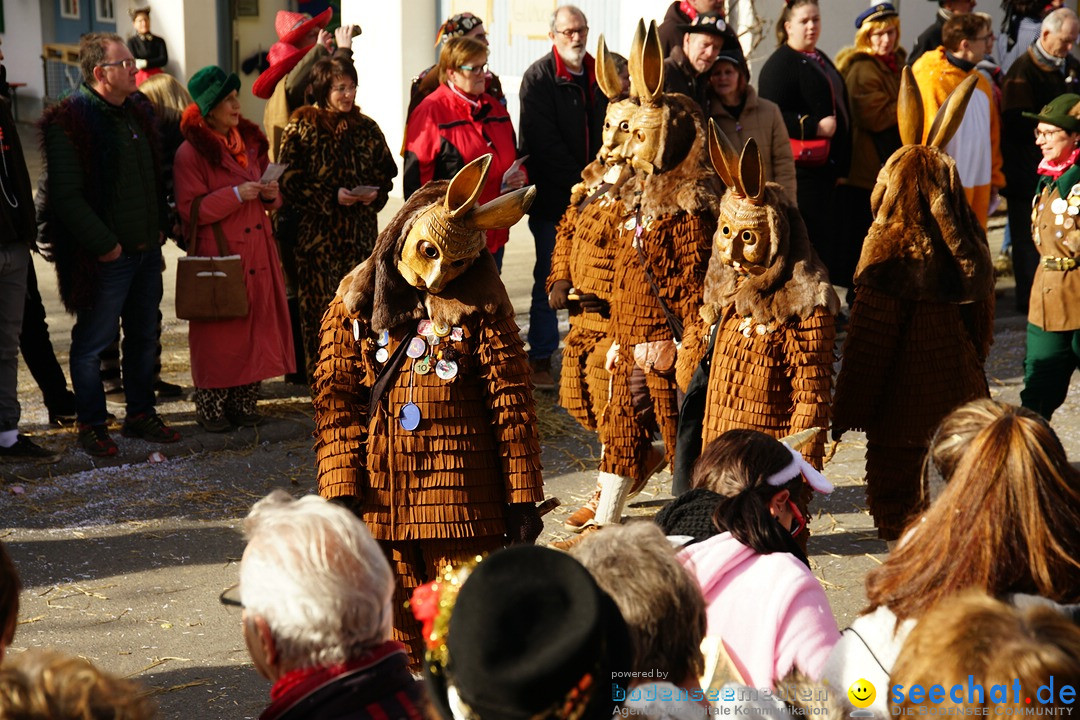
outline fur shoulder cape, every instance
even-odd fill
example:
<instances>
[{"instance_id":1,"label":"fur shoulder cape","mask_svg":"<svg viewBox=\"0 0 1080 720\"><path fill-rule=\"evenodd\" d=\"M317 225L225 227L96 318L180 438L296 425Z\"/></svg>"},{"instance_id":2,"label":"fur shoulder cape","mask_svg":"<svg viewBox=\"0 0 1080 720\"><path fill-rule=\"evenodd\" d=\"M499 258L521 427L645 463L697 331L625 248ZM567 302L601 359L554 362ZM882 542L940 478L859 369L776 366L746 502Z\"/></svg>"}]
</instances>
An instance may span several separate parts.
<instances>
[{"instance_id":1,"label":"fur shoulder cape","mask_svg":"<svg viewBox=\"0 0 1080 720\"><path fill-rule=\"evenodd\" d=\"M679 93L665 93L663 97L664 113L666 124L664 142L659 152L666 171L644 175L637 173L624 185L620 195L629 212L634 210L633 205L640 201L642 216L655 217L676 214L680 212L718 214L720 197L725 189L711 166L706 149L707 134L699 106L691 98Z\"/></svg>"},{"instance_id":2,"label":"fur shoulder cape","mask_svg":"<svg viewBox=\"0 0 1080 720\"><path fill-rule=\"evenodd\" d=\"M352 110L344 113L326 109L313 105L305 105L295 110L290 118L290 122L307 124L315 127L321 132L328 134L334 134L348 131L354 127L374 124L374 120L362 114L359 108L354 106Z\"/></svg>"},{"instance_id":3,"label":"fur shoulder cape","mask_svg":"<svg viewBox=\"0 0 1080 720\"><path fill-rule=\"evenodd\" d=\"M186 140L203 156L215 164L220 164L226 151L224 145L210 128L201 114L198 105L193 103L185 109L181 119L181 131ZM255 149L255 157L260 156L268 151L268 141L260 128L242 116L239 121L238 130L247 150Z\"/></svg>"},{"instance_id":4,"label":"fur shoulder cape","mask_svg":"<svg viewBox=\"0 0 1080 720\"><path fill-rule=\"evenodd\" d=\"M992 296L994 284L993 270L985 232L966 199L954 161L938 149L914 144L900 149L889 158L882 171L885 180L877 182L870 202L875 218L866 236L855 276L855 284L869 286L894 297L919 301L966 303L986 300Z\"/></svg>"},{"instance_id":5,"label":"fur shoulder cape","mask_svg":"<svg viewBox=\"0 0 1080 720\"><path fill-rule=\"evenodd\" d=\"M389 330L406 321L421 319L426 315L436 322L449 325L459 325L467 317L478 314L501 318L513 315L513 309L491 254L485 249L461 275L448 284L439 295L422 292L408 283L399 272L397 266L404 240L420 214L432 205L443 201L449 181L433 181L416 191L378 236L371 256L345 276L339 285L338 292L350 314L368 317L373 331Z\"/></svg>"},{"instance_id":6,"label":"fur shoulder cape","mask_svg":"<svg viewBox=\"0 0 1080 720\"><path fill-rule=\"evenodd\" d=\"M839 300L828 277L827 270L810 244L804 222L795 205L789 201L780 185L771 182L766 185L764 198L772 241L772 263L762 275L744 277L722 261L716 251L712 254L705 280L701 315L707 324L714 323L728 306L733 306L737 315L751 317L759 323L798 321L808 319L819 306L834 316L839 310Z\"/></svg>"}]
</instances>

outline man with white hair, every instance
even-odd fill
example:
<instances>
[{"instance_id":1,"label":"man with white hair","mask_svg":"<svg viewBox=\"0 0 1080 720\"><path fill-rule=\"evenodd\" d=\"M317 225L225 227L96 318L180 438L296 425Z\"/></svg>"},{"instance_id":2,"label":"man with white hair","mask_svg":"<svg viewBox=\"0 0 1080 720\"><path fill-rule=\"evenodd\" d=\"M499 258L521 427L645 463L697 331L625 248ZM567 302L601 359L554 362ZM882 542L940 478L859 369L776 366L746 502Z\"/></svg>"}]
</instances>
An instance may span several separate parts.
<instances>
[{"instance_id":1,"label":"man with white hair","mask_svg":"<svg viewBox=\"0 0 1080 720\"><path fill-rule=\"evenodd\" d=\"M1073 9L1061 8L1048 14L1042 21L1039 38L1010 66L1003 85L1002 105L1003 133L1002 150L1006 187L1004 193L1008 200L1008 213L1016 288L1016 308L1026 314L1039 255L1032 238L1031 219L1031 201L1036 192L1037 171L1042 155L1033 138L1037 122L1023 116L1023 112L1038 113L1043 106L1063 93L1080 93L1080 62L1070 53L1080 34L1080 21Z\"/></svg>"},{"instance_id":2,"label":"man with white hair","mask_svg":"<svg viewBox=\"0 0 1080 720\"><path fill-rule=\"evenodd\" d=\"M428 703L422 684L410 674L405 647L391 639L393 579L387 560L363 523L346 508L313 495L296 500L283 490L274 491L254 505L243 524L247 545L240 564L239 602L243 608L242 623L246 644L257 671L273 683L270 706L262 713L259 720L314 720L349 717L425 718Z\"/></svg>"},{"instance_id":3,"label":"man with white hair","mask_svg":"<svg viewBox=\"0 0 1080 720\"><path fill-rule=\"evenodd\" d=\"M594 59L586 50L589 28L585 14L574 5L562 5L551 16L549 37L553 44L552 51L533 63L524 73L520 87L520 155L529 157L526 163L529 178L536 188L536 196L529 210L529 228L534 237L535 249L534 277L527 335L533 384L539 390L554 390L555 383L551 370L551 358L560 345L556 313L549 305L546 284L555 242L556 225L569 204L571 187L579 181L582 169L595 158L600 148L607 99L597 86Z\"/></svg>"}]
</instances>

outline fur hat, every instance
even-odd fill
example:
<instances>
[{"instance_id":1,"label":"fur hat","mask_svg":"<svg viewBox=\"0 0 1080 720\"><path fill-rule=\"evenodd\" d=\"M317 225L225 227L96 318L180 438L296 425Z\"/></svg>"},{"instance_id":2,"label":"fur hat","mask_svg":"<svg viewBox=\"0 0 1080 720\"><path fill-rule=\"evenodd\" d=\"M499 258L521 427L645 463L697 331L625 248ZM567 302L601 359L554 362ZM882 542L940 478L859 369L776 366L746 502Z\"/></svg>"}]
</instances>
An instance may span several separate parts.
<instances>
[{"instance_id":1,"label":"fur hat","mask_svg":"<svg viewBox=\"0 0 1080 720\"><path fill-rule=\"evenodd\" d=\"M135 7L129 8L128 13L131 20L133 21L138 15L143 14L149 16L151 12L150 6L144 6L142 7Z\"/></svg>"},{"instance_id":2,"label":"fur hat","mask_svg":"<svg viewBox=\"0 0 1080 720\"><path fill-rule=\"evenodd\" d=\"M631 670L632 649L629 632L617 606L579 562L564 553L540 546L520 545L495 552L476 567L460 589L450 619L447 637L448 665L445 669L447 701L484 720L523 720L534 717L609 717L613 706L612 684L625 687L624 673Z\"/></svg>"}]
</instances>

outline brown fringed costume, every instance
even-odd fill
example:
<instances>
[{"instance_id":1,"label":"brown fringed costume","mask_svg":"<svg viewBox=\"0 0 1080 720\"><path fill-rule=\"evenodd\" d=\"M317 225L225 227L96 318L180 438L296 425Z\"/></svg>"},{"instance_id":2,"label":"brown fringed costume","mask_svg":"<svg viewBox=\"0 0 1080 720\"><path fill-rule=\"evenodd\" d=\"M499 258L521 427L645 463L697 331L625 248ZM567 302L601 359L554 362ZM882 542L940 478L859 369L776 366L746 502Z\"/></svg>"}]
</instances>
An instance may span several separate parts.
<instances>
[{"instance_id":1,"label":"brown fringed costume","mask_svg":"<svg viewBox=\"0 0 1080 720\"><path fill-rule=\"evenodd\" d=\"M921 145L922 107L909 70L905 68L899 114L904 146L888 158L871 197L875 219L867 235L855 277L856 300L852 308L834 406L835 438L848 429L863 429L867 435L866 474L869 506L882 539L898 540L906 522L926 501L919 488L922 461L937 425L954 407L989 394L983 367L993 337L993 271L985 233L968 203L953 160L940 150L960 122L975 79L966 80L939 110L926 145Z\"/></svg>"},{"instance_id":2,"label":"brown fringed costume","mask_svg":"<svg viewBox=\"0 0 1080 720\"><path fill-rule=\"evenodd\" d=\"M614 258L610 334L613 339L610 398L598 425L603 449L599 480L602 490L596 514L597 524L617 522L632 484L646 479L645 459L651 443L649 428L641 422L631 394L630 379L636 361L645 371L646 385L669 460L673 457L677 432L678 406L674 367L674 334L657 293L676 321L687 324L700 303L722 188L706 157L704 121L697 103L682 94L663 94L663 62L654 22L647 35L641 22L629 60L633 91L639 97L640 107L631 118L623 155L635 171L620 193L626 219L620 227Z\"/></svg>"},{"instance_id":3,"label":"brown fringed costume","mask_svg":"<svg viewBox=\"0 0 1080 720\"><path fill-rule=\"evenodd\" d=\"M716 124L711 122L710 139L713 164L728 188L723 199L699 317L689 330L679 361L679 384L685 387L706 352L712 325L719 324L712 354L702 431L702 447L729 429L752 429L780 438L814 427L825 429L829 423L835 343L835 315L840 305L825 268L810 243L799 211L777 183L765 183L755 140L749 140L740 158ZM816 468L821 469L825 435L822 431L802 448L803 456Z\"/></svg>"},{"instance_id":4,"label":"brown fringed costume","mask_svg":"<svg viewBox=\"0 0 1080 720\"><path fill-rule=\"evenodd\" d=\"M619 196L628 172L621 153L629 122L639 105L636 100L618 99L622 93L621 81L601 35L598 46L596 73L598 85L609 99L603 131L602 145L597 158L583 169L581 182L572 188L570 204L558 224L550 271L546 285L553 308L569 307L570 329L564 340L559 402L585 429L594 430L607 402L609 374L603 365L610 343L608 314L586 309L580 302L568 301L566 295L571 287L577 297L593 295L609 307L614 276L614 253L620 227L627 217Z\"/></svg>"},{"instance_id":5,"label":"brown fringed costume","mask_svg":"<svg viewBox=\"0 0 1080 720\"><path fill-rule=\"evenodd\" d=\"M455 227L473 216L461 213L476 200L452 199L455 183L483 158L467 165L452 182L431 182L412 196L378 238L372 256L345 277L323 319L314 388L319 491L326 498L342 498L356 510L389 556L398 578L395 601L395 638L409 645L414 662L423 659L421 628L403 605L414 587L435 578L442 563L460 561L505 545L524 511L539 521L532 504L542 499L541 463L529 366L512 308L491 255L483 247L483 227L510 226L517 219L476 220L464 231L474 250L454 258ZM433 258L439 232L444 237L442 270L405 279L410 241L424 258ZM413 343L399 369L390 371L388 387L371 414L369 400L382 370L393 365L394 352L401 343ZM516 198L505 196L470 212L482 214L496 203L504 207ZM414 427L406 418L408 405L420 412ZM448 221L430 213L459 216Z\"/></svg>"}]
</instances>

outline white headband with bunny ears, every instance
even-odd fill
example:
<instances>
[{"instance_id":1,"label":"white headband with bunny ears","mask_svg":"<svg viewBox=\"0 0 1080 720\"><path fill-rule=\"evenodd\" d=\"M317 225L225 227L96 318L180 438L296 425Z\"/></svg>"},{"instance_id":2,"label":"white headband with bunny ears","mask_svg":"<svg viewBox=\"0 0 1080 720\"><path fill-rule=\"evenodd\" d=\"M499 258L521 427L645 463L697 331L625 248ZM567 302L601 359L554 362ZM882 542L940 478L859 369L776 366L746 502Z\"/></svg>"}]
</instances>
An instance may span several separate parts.
<instances>
[{"instance_id":1,"label":"white headband with bunny ears","mask_svg":"<svg viewBox=\"0 0 1080 720\"><path fill-rule=\"evenodd\" d=\"M807 462L801 453L783 442L784 447L792 454L792 461L782 469L772 474L766 478L766 483L771 486L778 487L786 484L801 474L808 484L815 490L827 495L833 491L833 486L820 472Z\"/></svg>"}]
</instances>

